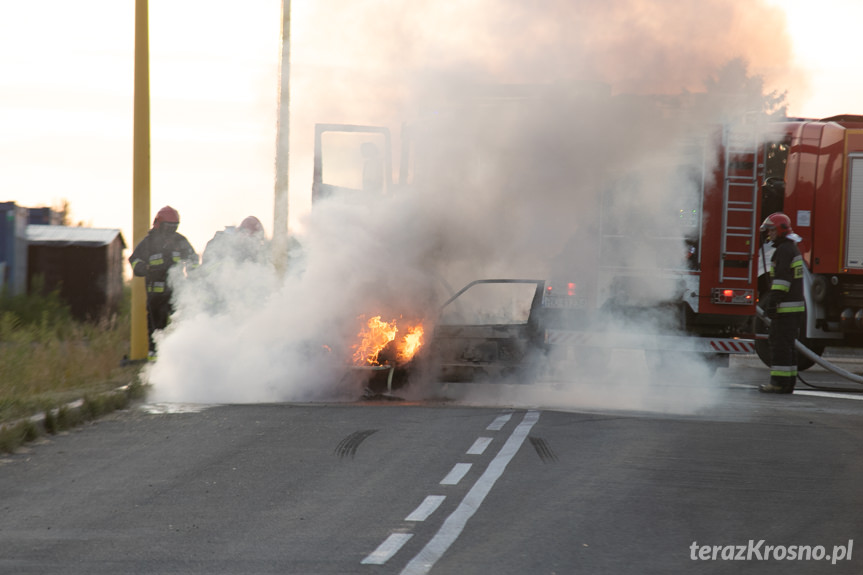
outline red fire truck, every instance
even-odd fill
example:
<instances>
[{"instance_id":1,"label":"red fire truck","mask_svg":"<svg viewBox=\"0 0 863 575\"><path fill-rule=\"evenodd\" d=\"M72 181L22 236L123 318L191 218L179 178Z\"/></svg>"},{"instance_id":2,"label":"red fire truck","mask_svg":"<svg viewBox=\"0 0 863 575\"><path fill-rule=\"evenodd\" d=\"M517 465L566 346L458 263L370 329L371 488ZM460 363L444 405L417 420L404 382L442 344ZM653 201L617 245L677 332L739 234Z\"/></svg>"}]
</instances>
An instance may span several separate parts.
<instances>
[{"instance_id":1,"label":"red fire truck","mask_svg":"<svg viewBox=\"0 0 863 575\"><path fill-rule=\"evenodd\" d=\"M706 148L717 156L704 164L713 168L701 174L701 193L696 205L680 208L681 226L650 237L621 235L614 229L602 228L603 247L610 241L669 243L668 249L686 245L686 268L666 267L666 279L677 281L677 288L667 282L668 299L651 300L652 311L662 307L664 318L675 318L669 332L699 337L689 344L674 335L654 344L658 351L713 349L719 359L728 354L756 351L765 364L770 362L765 329L755 312L759 292L768 288L764 264L770 257L770 246L763 243L757 227L769 214L780 210L790 215L795 232L803 239L798 243L807 266L804 283L807 306L806 326L800 341L820 355L826 347L863 347L863 116L839 116L819 120L797 119L721 130L718 146ZM642 288L637 267L598 265L599 286L589 286L605 295L604 304L630 316L640 314L637 291ZM576 292L580 283L565 279L546 288L552 307L568 300L556 295ZM552 343L562 343L590 336L565 330L550 333ZM811 360L801 356L800 368L812 366ZM619 331L609 339L621 340Z\"/></svg>"}]
</instances>

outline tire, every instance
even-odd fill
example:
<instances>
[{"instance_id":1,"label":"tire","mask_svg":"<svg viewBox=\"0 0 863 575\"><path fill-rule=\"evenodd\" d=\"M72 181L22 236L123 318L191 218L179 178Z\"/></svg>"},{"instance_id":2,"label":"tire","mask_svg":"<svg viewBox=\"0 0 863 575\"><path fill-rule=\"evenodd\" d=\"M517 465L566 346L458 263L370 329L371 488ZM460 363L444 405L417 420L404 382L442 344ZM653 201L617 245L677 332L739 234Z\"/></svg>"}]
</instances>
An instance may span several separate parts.
<instances>
[{"instance_id":1,"label":"tire","mask_svg":"<svg viewBox=\"0 0 863 575\"><path fill-rule=\"evenodd\" d=\"M769 343L767 339L755 339L755 346L756 353L763 364L769 368L771 364ZM811 340L802 335L798 341L819 356L822 355L826 347L826 343L816 340ZM798 353L798 372L807 370L815 364L815 362L801 354ZM755 334L765 334L769 331L762 318L756 318L755 329Z\"/></svg>"},{"instance_id":2,"label":"tire","mask_svg":"<svg viewBox=\"0 0 863 575\"><path fill-rule=\"evenodd\" d=\"M826 348L826 344L820 341L815 340L811 340L805 337L800 337L798 341L817 355L821 356ZM798 353L798 371L804 371L816 364L814 361Z\"/></svg>"}]
</instances>

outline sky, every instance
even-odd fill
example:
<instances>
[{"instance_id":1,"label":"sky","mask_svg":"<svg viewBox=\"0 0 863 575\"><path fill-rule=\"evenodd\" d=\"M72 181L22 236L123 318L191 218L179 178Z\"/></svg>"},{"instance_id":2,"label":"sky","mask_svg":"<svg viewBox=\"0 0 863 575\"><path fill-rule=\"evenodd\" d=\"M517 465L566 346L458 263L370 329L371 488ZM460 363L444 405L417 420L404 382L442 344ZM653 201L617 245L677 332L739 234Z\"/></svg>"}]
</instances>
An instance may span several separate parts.
<instances>
[{"instance_id":1,"label":"sky","mask_svg":"<svg viewBox=\"0 0 863 575\"><path fill-rule=\"evenodd\" d=\"M134 0L0 0L0 171L0 199L28 207L69 205L73 223L120 230L131 249ZM258 216L272 235L281 0L228 1L224 0L150 0L151 144L151 215L167 204L181 212L181 229L200 253L215 232L250 215ZM446 67L450 75L472 75L481 67L489 77L505 81L552 82L590 75L590 63L545 77L508 74L506 66L563 37L547 20L525 27L517 16L490 18L482 0L471 0L459 8L433 8L434 2L376 0L365 2L294 0L292 4L289 227L301 234L310 206L313 126L316 122L384 123L395 130L410 112L409 95L435 88L418 72ZM810 117L860 112L863 92L852 27L863 18L863 4L854 0L774 0L759 2L691 2L680 34L690 33L697 51L709 52L717 27L740 25L721 16L723 4L739 6L750 21L726 41L725 55L747 57L752 72L762 75L768 88L787 92L788 115ZM643 32L664 25L652 12L666 8L681 11L677 2L620 0L609 4L627 12L620 25ZM656 83L648 89L699 90L698 82L710 73L690 70L673 55L680 47L670 46L664 55L670 83ZM495 50L490 24L525 41L507 51ZM624 91L638 85L631 72L618 73L609 65L613 89ZM609 52L632 49L639 39L636 33L626 42L613 43ZM566 18L567 3L548 1L542 6ZM607 34L592 41L610 42ZM550 65L562 56L550 54ZM644 57L636 48L631 58Z\"/></svg>"}]
</instances>

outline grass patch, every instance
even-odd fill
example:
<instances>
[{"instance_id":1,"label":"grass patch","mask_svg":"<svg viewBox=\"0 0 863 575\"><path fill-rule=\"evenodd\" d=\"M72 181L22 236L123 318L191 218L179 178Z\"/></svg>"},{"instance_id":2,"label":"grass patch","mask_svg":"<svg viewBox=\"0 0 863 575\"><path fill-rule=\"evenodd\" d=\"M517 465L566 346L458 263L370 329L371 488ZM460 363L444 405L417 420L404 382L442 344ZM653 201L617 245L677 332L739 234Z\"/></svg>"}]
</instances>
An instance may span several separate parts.
<instances>
[{"instance_id":1,"label":"grass patch","mask_svg":"<svg viewBox=\"0 0 863 575\"><path fill-rule=\"evenodd\" d=\"M20 445L37 439L40 435L37 425L33 422L29 420L24 420L14 424L0 428L0 451L7 453L13 453Z\"/></svg>"},{"instance_id":2,"label":"grass patch","mask_svg":"<svg viewBox=\"0 0 863 575\"><path fill-rule=\"evenodd\" d=\"M136 381L128 386L92 396L87 396L74 402L47 409L43 414L37 414L17 421L0 424L0 452L13 453L24 444L46 435L54 435L100 418L115 411L128 408L131 402L144 396L143 386Z\"/></svg>"},{"instance_id":3,"label":"grass patch","mask_svg":"<svg viewBox=\"0 0 863 575\"><path fill-rule=\"evenodd\" d=\"M129 303L132 295L127 284L122 311L117 315L92 322L76 322L56 293L9 297L0 295L0 451L11 452L17 447L46 433L52 434L126 407L133 399L143 397L144 393L138 378L140 366L125 365L124 359L129 350L130 324ZM68 405L83 398L83 402L73 409ZM32 421L42 413L40 424Z\"/></svg>"}]
</instances>

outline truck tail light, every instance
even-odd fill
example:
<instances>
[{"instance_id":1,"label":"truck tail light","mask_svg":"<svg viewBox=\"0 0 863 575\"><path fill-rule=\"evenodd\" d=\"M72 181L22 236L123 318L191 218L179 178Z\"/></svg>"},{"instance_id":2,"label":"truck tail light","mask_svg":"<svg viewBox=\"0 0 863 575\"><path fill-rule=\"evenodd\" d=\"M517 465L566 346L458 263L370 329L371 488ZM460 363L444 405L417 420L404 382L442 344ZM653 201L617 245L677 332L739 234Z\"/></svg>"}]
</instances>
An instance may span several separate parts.
<instances>
[{"instance_id":1,"label":"truck tail light","mask_svg":"<svg viewBox=\"0 0 863 575\"><path fill-rule=\"evenodd\" d=\"M543 307L552 308L584 308L587 304L586 299L579 294L578 287L576 282L556 282L547 284L545 290L542 303Z\"/></svg>"},{"instance_id":2,"label":"truck tail light","mask_svg":"<svg viewBox=\"0 0 863 575\"><path fill-rule=\"evenodd\" d=\"M577 296L577 284L574 282L566 282L566 296ZM546 290L546 295L551 295L553 290L553 285L547 285Z\"/></svg>"},{"instance_id":3,"label":"truck tail light","mask_svg":"<svg viewBox=\"0 0 863 575\"><path fill-rule=\"evenodd\" d=\"M711 293L711 301L715 304L727 304L748 305L754 303L754 290L750 289L722 288L712 288Z\"/></svg>"}]
</instances>

